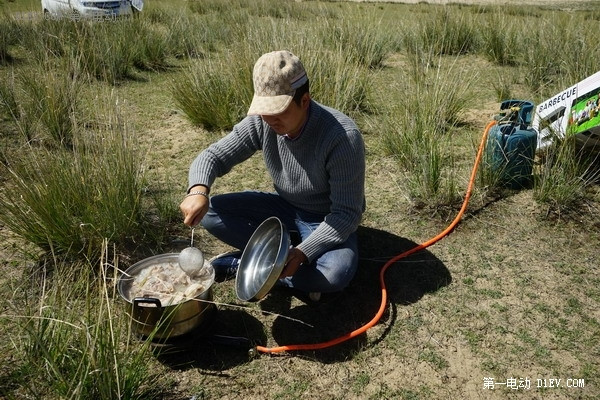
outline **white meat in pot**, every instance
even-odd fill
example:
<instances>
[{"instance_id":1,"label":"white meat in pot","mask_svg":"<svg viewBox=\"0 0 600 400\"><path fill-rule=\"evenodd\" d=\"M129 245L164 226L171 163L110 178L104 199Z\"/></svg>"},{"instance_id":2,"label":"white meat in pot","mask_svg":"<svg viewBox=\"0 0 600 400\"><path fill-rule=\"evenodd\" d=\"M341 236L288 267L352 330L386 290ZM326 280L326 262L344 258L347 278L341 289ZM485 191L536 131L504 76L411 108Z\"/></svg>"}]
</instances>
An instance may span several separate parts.
<instances>
[{"instance_id":1,"label":"white meat in pot","mask_svg":"<svg viewBox=\"0 0 600 400\"><path fill-rule=\"evenodd\" d=\"M212 283L212 278L211 274L201 274L197 277L192 278L183 271L176 262L166 262L147 267L134 276L127 298L131 300L137 297L147 297L159 299L163 306L167 306L177 304L194 298L209 288Z\"/></svg>"}]
</instances>

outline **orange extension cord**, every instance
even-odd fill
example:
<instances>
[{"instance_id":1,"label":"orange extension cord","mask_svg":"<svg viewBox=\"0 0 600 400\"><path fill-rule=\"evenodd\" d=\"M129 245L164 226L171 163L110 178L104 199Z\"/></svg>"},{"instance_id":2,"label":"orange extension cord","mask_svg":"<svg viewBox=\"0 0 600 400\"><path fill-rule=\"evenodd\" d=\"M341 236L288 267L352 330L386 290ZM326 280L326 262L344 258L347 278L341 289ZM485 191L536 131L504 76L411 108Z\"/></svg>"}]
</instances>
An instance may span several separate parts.
<instances>
[{"instance_id":1,"label":"orange extension cord","mask_svg":"<svg viewBox=\"0 0 600 400\"><path fill-rule=\"evenodd\" d=\"M369 329L373 327L379 321L385 310L387 303L387 291L384 280L384 275L387 269L393 264L399 260L418 251L422 250L432 245L443 238L451 232L460 221L468 205L476 176L477 169L482 157L489 131L496 122L492 121L486 127L482 136L478 151L469 181L468 186L462 206L459 212L455 218L447 228L434 237L423 243L390 259L382 268L380 272L381 298L381 303L378 311L371 321L359 328L337 338L322 343L289 345L273 347L256 346L256 351L264 353L275 353L287 351L312 350L317 350L333 346L365 333Z\"/></svg>"}]
</instances>

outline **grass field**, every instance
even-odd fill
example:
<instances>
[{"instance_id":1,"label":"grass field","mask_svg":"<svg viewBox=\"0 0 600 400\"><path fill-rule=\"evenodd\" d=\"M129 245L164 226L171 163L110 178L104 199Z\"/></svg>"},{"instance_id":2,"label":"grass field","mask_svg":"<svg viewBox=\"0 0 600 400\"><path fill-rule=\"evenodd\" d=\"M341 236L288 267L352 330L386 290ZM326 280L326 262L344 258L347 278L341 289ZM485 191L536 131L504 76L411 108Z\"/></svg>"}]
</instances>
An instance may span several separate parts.
<instances>
[{"instance_id":1,"label":"grass field","mask_svg":"<svg viewBox=\"0 0 600 400\"><path fill-rule=\"evenodd\" d=\"M219 344L211 335L240 336L262 346L317 343L337 338L371 321L381 304L379 272L387 260L442 232L459 210L484 127L498 113L501 100L512 98L539 102L597 71L600 54L594 27L600 19L598 2L577 2L576 11L562 11L549 1L545 6L258 1L172 1L169 6L150 0L139 18L105 22L55 21L38 18L38 2L1 1L7 15L0 23L0 249L2 273L0 280L0 397L8 399L454 399L600 399L600 193L596 184L574 159L567 140L536 159L534 187L521 190L502 189L482 164L466 214L453 232L433 246L393 263L384 275L388 300L381 320L365 333L330 348L249 357L247 344L238 347ZM233 281L214 284L217 317L192 339L170 346L153 347L131 335L129 310L116 289L117 272L150 255L180 250L190 238L190 230L182 224L178 206L187 185L187 168L198 152L226 133L243 114L252 93L249 79L253 62L262 52L285 47L300 55L308 69L314 99L338 107L355 118L363 133L367 151L366 211L359 231L361 258L358 274L343 293L327 296L316 306L274 292L257 304L237 300ZM213 194L248 189L272 190L259 154L216 182ZM208 258L230 249L199 228L194 232L197 244Z\"/></svg>"}]
</instances>

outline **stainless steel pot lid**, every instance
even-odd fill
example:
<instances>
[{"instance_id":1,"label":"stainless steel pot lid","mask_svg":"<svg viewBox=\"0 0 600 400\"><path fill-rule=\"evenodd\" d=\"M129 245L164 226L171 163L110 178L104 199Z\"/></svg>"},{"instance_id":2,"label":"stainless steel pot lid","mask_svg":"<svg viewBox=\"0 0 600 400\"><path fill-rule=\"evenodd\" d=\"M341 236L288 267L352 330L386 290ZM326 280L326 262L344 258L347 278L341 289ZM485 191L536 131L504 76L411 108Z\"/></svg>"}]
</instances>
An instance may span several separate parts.
<instances>
[{"instance_id":1,"label":"stainless steel pot lid","mask_svg":"<svg viewBox=\"0 0 600 400\"><path fill-rule=\"evenodd\" d=\"M263 298L271 289L279 277L286 263L290 246L290 238L287 229L277 217L269 217L255 231L248 242L242 254L236 277L236 294L241 301L257 301Z\"/></svg>"}]
</instances>

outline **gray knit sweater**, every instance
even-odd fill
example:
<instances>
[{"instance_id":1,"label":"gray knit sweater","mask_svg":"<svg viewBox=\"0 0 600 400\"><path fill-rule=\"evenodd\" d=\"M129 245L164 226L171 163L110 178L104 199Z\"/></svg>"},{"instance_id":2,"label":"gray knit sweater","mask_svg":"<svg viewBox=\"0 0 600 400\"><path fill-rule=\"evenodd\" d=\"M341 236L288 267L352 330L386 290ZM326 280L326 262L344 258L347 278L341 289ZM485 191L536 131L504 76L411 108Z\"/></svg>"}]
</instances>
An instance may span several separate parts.
<instances>
[{"instance_id":1,"label":"gray knit sweater","mask_svg":"<svg viewBox=\"0 0 600 400\"><path fill-rule=\"evenodd\" d=\"M234 166L249 158L257 151L262 151L266 167L272 179L276 192L292 205L303 210L323 215L325 219L316 230L297 247L312 261L332 247L345 241L358 227L365 207L364 185L365 173L364 145L360 131L350 118L338 111L320 104L312 100L310 108L309 118L301 135L294 141L278 135L258 116L248 116L235 126L230 133L203 151L192 163L189 173L189 187L200 184L211 187L216 178L224 175Z\"/></svg>"}]
</instances>

